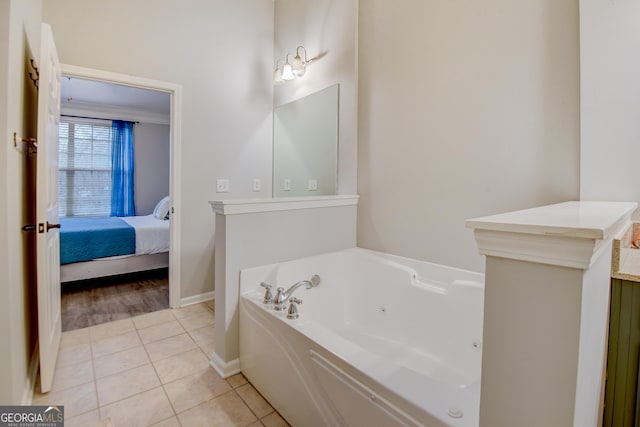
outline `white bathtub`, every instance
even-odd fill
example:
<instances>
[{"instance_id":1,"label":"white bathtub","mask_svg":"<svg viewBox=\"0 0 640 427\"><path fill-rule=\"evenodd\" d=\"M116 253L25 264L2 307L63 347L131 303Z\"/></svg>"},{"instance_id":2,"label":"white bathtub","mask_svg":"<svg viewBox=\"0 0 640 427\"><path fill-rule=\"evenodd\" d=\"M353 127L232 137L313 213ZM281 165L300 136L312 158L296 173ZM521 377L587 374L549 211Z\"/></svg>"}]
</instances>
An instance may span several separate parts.
<instances>
[{"instance_id":1,"label":"white bathtub","mask_svg":"<svg viewBox=\"0 0 640 427\"><path fill-rule=\"evenodd\" d=\"M291 424L295 426L447 426L478 426L484 278L481 274L355 248L348 250L245 270L241 274L240 327L240 352L241 370L254 385ZM294 321L261 302L265 292L259 285L262 281L287 288L297 281L310 278L314 274L321 276L321 283L312 289L298 288L294 295L304 301L299 307L300 317Z\"/></svg>"}]
</instances>

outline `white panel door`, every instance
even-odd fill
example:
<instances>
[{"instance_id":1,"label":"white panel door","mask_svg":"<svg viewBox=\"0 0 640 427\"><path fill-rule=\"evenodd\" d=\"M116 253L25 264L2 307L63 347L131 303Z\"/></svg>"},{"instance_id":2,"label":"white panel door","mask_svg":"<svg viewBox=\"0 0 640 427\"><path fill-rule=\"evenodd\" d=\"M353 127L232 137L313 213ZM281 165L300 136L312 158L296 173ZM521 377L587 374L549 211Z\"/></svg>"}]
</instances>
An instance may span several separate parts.
<instances>
[{"instance_id":1,"label":"white panel door","mask_svg":"<svg viewBox=\"0 0 640 427\"><path fill-rule=\"evenodd\" d=\"M38 105L36 204L37 238L37 287L41 392L48 392L51 388L61 336L60 251L58 207L58 131L60 112L60 67L51 29L48 24L42 24L39 78Z\"/></svg>"}]
</instances>

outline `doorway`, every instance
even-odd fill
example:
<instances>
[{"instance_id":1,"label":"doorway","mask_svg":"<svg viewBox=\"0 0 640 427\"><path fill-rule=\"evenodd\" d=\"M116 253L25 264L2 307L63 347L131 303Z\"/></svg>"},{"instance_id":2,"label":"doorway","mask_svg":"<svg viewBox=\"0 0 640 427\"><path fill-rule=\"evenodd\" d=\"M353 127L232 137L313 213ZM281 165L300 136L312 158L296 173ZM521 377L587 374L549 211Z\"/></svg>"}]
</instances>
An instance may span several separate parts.
<instances>
[{"instance_id":1,"label":"doorway","mask_svg":"<svg viewBox=\"0 0 640 427\"><path fill-rule=\"evenodd\" d=\"M171 202L169 208L170 215L168 277L169 307L176 308L181 305L180 300L180 213L177 208L180 204L180 196L179 191L181 179L180 168L180 128L181 106L181 86L176 84L116 73L76 66L61 64L63 79L67 78L111 84L147 91L157 92L168 95L169 99L169 194ZM73 89L70 96L73 97Z\"/></svg>"}]
</instances>

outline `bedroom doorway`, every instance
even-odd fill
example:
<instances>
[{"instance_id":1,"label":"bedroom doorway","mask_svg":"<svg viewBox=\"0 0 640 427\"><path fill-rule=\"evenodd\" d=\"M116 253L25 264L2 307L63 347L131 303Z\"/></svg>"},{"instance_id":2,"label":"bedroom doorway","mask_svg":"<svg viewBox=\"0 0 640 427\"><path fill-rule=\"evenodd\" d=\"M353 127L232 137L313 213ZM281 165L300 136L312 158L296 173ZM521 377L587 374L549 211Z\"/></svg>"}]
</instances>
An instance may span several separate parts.
<instances>
[{"instance_id":1,"label":"bedroom doorway","mask_svg":"<svg viewBox=\"0 0 640 427\"><path fill-rule=\"evenodd\" d=\"M74 120L85 126L82 121L97 118L120 120L124 117L116 117L120 111L112 111L111 116L103 111L101 115L87 113L87 105L82 105L80 93L83 85L108 86L115 92L126 89L130 92L136 91L144 96L162 95L168 104L165 119L161 118L162 112L153 113L145 112L146 116L141 119L132 119L133 123L142 128L146 124L147 131L153 128L157 132L165 124L168 149L168 190L164 196L168 195L169 199L162 203L164 198L150 187L141 188L140 194L136 198L136 210L144 216L159 218L159 208L165 209L168 226L169 243L168 262L165 254L152 252L144 256L134 256L136 262L125 262L124 273L133 273L133 276L115 276L111 279L91 279L99 286L101 282L114 284L113 289L128 288L143 289L145 285L160 281L168 282L168 303L170 308L180 307L180 213L177 208L180 204L180 162L180 129L181 103L181 87L176 84L99 70L62 64L61 68L63 82L72 83L61 96L69 98L78 98L72 107L63 109L63 115L70 116L68 120L73 124ZM104 262L96 261L88 270L103 269L109 272L111 259ZM118 283L119 277L128 277L129 284ZM152 154L161 159L158 163L163 164L162 153ZM116 268L122 268L123 263L115 259ZM70 275L68 280L73 280L75 272L72 267ZM136 273L146 269L151 270L152 274ZM136 108L136 104L129 100L131 109ZM146 159L147 164L157 161ZM130 224L137 230L139 225ZM160 268L164 268L164 276ZM86 273L81 272L79 277ZM99 273L94 277L100 277Z\"/></svg>"}]
</instances>

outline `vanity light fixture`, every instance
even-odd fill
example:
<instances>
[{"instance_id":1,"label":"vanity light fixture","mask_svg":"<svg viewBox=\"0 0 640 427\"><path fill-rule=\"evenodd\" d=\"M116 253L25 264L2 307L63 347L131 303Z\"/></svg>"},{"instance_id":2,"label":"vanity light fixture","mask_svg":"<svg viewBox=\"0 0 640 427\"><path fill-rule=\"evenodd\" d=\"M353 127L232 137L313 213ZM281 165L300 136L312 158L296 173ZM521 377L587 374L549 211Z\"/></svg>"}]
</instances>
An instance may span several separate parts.
<instances>
[{"instance_id":1,"label":"vanity light fixture","mask_svg":"<svg viewBox=\"0 0 640 427\"><path fill-rule=\"evenodd\" d=\"M278 64L283 61L281 60L277 60L276 62L274 74L274 85L278 86L284 84L285 82L283 78L283 72L279 65Z\"/></svg>"},{"instance_id":2,"label":"vanity light fixture","mask_svg":"<svg viewBox=\"0 0 640 427\"><path fill-rule=\"evenodd\" d=\"M303 77L306 71L306 66L313 61L307 59L306 49L302 46L297 46L296 53L293 59L293 63L290 62L289 57L293 55L292 53L287 53L284 60L277 60L274 75L274 85L278 86L283 84L284 82L293 80L296 77ZM285 62L280 69L279 62Z\"/></svg>"},{"instance_id":3,"label":"vanity light fixture","mask_svg":"<svg viewBox=\"0 0 640 427\"><path fill-rule=\"evenodd\" d=\"M294 78L293 68L289 61L289 56L290 54L288 53L285 58L285 65L284 63L282 74L283 80L288 81L293 80Z\"/></svg>"},{"instance_id":4,"label":"vanity light fixture","mask_svg":"<svg viewBox=\"0 0 640 427\"><path fill-rule=\"evenodd\" d=\"M307 58L307 54L306 50L303 46L299 46L296 50L296 56L294 57L293 68L293 72L296 76L301 77L305 75L306 69L306 64L308 63ZM301 49L304 54L304 60L301 58L300 53Z\"/></svg>"}]
</instances>

